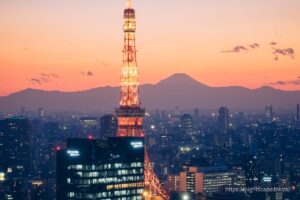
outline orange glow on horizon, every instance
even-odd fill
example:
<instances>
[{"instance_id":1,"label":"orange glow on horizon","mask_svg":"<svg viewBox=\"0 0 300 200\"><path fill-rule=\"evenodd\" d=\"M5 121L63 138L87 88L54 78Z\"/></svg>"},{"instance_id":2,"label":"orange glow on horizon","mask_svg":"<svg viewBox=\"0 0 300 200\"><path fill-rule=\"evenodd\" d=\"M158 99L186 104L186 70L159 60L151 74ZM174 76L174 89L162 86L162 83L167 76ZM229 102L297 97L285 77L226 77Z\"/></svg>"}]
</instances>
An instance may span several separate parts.
<instances>
[{"instance_id":1,"label":"orange glow on horizon","mask_svg":"<svg viewBox=\"0 0 300 200\"><path fill-rule=\"evenodd\" d=\"M155 0L147 2L135 1L138 27L137 31L138 63L141 84L146 83L155 83L175 73L185 73L204 84L221 87L234 85L255 88L281 81L287 83L270 86L285 90L300 90L300 84L292 84L292 80L297 80L300 75L298 52L300 48L300 29L298 25L300 17L298 10L300 4L299 0L278 1L271 3L256 0L239 4L232 0L221 2L217 0L203 1L187 0L189 1L169 0L162 1ZM0 4L0 44L0 96L7 95L28 88L48 90L75 91L110 85L119 86L122 60L123 37L121 27L122 26L124 1L120 0L111 2L98 1L86 2L75 0L71 2L66 0L57 0L41 2L37 0L25 0L15 1L3 0ZM277 42L276 48L293 48L295 52L294 58L278 54L278 60L275 60L274 47L270 46L270 42ZM249 50L233 53L224 53L220 52L229 50L238 45L246 46ZM258 43L260 47L252 50L249 44Z\"/></svg>"}]
</instances>

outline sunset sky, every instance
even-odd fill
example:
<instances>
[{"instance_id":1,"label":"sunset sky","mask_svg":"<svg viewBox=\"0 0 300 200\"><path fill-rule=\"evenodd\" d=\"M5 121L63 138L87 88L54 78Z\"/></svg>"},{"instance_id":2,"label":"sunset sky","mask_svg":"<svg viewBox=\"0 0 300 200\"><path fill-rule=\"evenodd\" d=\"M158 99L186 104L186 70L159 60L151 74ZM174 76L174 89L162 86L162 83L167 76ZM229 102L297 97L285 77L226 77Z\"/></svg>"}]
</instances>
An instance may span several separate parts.
<instances>
[{"instance_id":1,"label":"sunset sky","mask_svg":"<svg viewBox=\"0 0 300 200\"><path fill-rule=\"evenodd\" d=\"M300 90L300 59L297 54L300 50L300 0L140 0L132 0L137 16L137 36L138 62L141 83L154 83L175 73L185 73L199 81L211 86L229 86L236 85L254 88L266 85L286 90ZM119 80L122 63L123 34L122 29L125 0L0 0L0 96L7 95L26 88L33 88L49 90L74 91L109 85L115 86L119 84Z\"/></svg>"}]
</instances>

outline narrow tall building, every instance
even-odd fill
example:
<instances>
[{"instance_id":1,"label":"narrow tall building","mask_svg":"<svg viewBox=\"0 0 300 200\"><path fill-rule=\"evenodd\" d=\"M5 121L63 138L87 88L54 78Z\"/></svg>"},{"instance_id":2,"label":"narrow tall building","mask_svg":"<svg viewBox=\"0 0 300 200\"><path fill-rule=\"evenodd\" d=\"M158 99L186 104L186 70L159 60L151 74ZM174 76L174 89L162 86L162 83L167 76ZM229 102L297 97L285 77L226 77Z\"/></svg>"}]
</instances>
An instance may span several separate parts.
<instances>
[{"instance_id":1,"label":"narrow tall building","mask_svg":"<svg viewBox=\"0 0 300 200\"><path fill-rule=\"evenodd\" d=\"M181 116L181 123L182 133L184 133L186 135L192 135L193 133L193 117L189 114L185 114Z\"/></svg>"},{"instance_id":2,"label":"narrow tall building","mask_svg":"<svg viewBox=\"0 0 300 200\"><path fill-rule=\"evenodd\" d=\"M300 104L297 104L297 112L296 117L297 121L300 121Z\"/></svg>"},{"instance_id":3,"label":"narrow tall building","mask_svg":"<svg viewBox=\"0 0 300 200\"><path fill-rule=\"evenodd\" d=\"M0 167L2 175L4 180L1 181L1 185L3 185L9 190L5 192L5 197L2 198L12 200L24 200L28 199L28 190L26 187L30 174L30 162L31 158L30 143L30 134L29 136L30 125L28 119L20 116L8 118L0 121Z\"/></svg>"},{"instance_id":4,"label":"narrow tall building","mask_svg":"<svg viewBox=\"0 0 300 200\"><path fill-rule=\"evenodd\" d=\"M117 132L117 130L118 124L117 119L114 115L110 114L109 114L102 116L100 119L100 133L102 138L112 137L116 136Z\"/></svg>"},{"instance_id":5,"label":"narrow tall building","mask_svg":"<svg viewBox=\"0 0 300 200\"><path fill-rule=\"evenodd\" d=\"M265 114L267 121L271 122L273 120L274 116L273 110L273 106L266 106L265 109Z\"/></svg>"},{"instance_id":6,"label":"narrow tall building","mask_svg":"<svg viewBox=\"0 0 300 200\"><path fill-rule=\"evenodd\" d=\"M222 134L226 134L228 132L229 124L229 111L227 107L221 107L220 109L219 107L218 114L218 125L220 130Z\"/></svg>"}]
</instances>

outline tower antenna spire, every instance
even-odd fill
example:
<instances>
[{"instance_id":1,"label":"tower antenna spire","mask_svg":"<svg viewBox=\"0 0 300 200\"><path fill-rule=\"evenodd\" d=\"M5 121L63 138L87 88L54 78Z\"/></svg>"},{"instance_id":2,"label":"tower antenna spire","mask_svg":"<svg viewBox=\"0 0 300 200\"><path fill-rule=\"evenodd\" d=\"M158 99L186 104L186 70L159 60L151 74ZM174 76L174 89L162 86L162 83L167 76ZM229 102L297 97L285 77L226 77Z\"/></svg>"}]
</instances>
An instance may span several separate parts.
<instances>
[{"instance_id":1,"label":"tower antenna spire","mask_svg":"<svg viewBox=\"0 0 300 200\"><path fill-rule=\"evenodd\" d=\"M126 7L128 8L132 8L132 1L130 0L126 0Z\"/></svg>"}]
</instances>

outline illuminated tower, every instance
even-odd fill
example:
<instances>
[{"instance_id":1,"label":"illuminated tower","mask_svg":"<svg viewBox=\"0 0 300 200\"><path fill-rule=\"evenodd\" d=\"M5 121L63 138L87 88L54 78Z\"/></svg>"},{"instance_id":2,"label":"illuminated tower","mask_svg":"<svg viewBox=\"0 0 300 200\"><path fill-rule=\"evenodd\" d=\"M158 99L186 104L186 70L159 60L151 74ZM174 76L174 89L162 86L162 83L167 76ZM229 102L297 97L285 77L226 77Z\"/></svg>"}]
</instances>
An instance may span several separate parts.
<instances>
[{"instance_id":1,"label":"illuminated tower","mask_svg":"<svg viewBox=\"0 0 300 200\"><path fill-rule=\"evenodd\" d=\"M136 59L135 34L136 26L135 15L135 11L132 7L131 1L127 0L127 7L124 12L124 24L123 28L124 32L123 62L121 78L121 87L120 108L116 111L118 118L118 129L117 136L136 136L143 137L144 135L142 128L142 122L145 111L144 109L140 107L139 88L138 71Z\"/></svg>"},{"instance_id":2,"label":"illuminated tower","mask_svg":"<svg viewBox=\"0 0 300 200\"><path fill-rule=\"evenodd\" d=\"M118 127L117 136L122 137L144 137L144 133L142 127L143 118L145 114L145 109L141 108L139 93L139 81L138 79L139 75L138 71L136 58L135 35L136 28L135 11L132 7L132 3L131 0L127 0L126 3L127 3L126 8L124 11L124 23L123 27L124 35L123 60L122 72L121 77L121 82L120 107L116 111L117 116L118 120ZM160 183L158 179L153 171L147 152L145 150L144 171L144 180L145 186L144 193L145 199L151 199L158 198L166 200L170 198Z\"/></svg>"}]
</instances>

